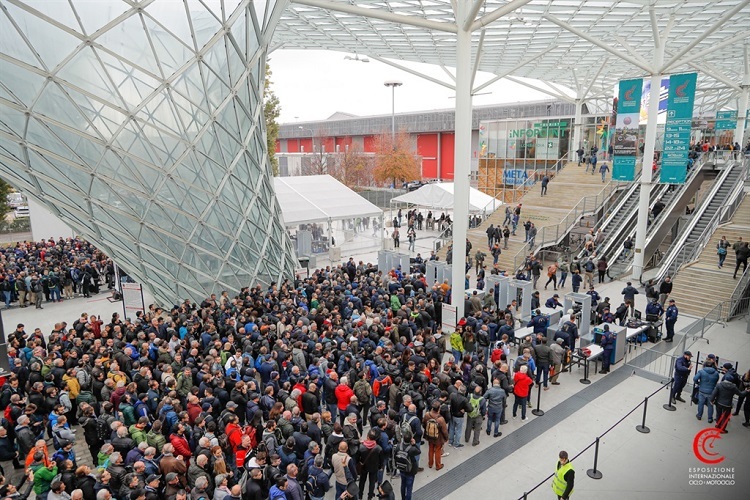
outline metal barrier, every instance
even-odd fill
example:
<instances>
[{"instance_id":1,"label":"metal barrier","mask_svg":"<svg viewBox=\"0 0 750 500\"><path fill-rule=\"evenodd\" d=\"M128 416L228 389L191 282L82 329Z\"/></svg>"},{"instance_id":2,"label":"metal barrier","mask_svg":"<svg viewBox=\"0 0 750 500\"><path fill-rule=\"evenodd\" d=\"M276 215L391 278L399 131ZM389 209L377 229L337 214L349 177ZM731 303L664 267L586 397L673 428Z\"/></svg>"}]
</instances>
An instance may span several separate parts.
<instances>
[{"instance_id":1,"label":"metal barrier","mask_svg":"<svg viewBox=\"0 0 750 500\"><path fill-rule=\"evenodd\" d=\"M640 369L664 378L666 380L670 379L673 375L675 363L680 356L677 356L650 348L642 344L631 344L626 351L624 361L625 365Z\"/></svg>"},{"instance_id":2,"label":"metal barrier","mask_svg":"<svg viewBox=\"0 0 750 500\"><path fill-rule=\"evenodd\" d=\"M646 433L651 431L646 426L646 416L648 405L648 400L662 390L669 387L671 391L672 378L670 379L649 395L645 397L643 401L636 406L600 435L592 442L572 458L570 459L571 463L594 446L595 450L593 468L587 470L587 475L593 479L601 479L603 476L602 471L598 469L599 457L600 440L606 435L620 424L643 405L644 407L644 412L641 424L635 427L640 433ZM526 500L529 495L541 486L548 482L554 475L554 472L543 479L531 489L523 494L518 500Z\"/></svg>"}]
</instances>

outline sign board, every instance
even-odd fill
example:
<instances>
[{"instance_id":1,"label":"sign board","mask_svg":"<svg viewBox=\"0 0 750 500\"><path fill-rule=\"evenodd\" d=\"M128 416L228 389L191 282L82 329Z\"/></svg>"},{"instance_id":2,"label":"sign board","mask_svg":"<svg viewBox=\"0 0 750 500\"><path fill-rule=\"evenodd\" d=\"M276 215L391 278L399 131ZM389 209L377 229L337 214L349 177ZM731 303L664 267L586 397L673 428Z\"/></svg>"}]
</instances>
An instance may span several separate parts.
<instances>
[{"instance_id":1,"label":"sign board","mask_svg":"<svg viewBox=\"0 0 750 500\"><path fill-rule=\"evenodd\" d=\"M503 183L506 185L522 185L528 180L528 176L527 172L523 169L504 169L503 174Z\"/></svg>"},{"instance_id":2,"label":"sign board","mask_svg":"<svg viewBox=\"0 0 750 500\"><path fill-rule=\"evenodd\" d=\"M123 301L124 315L127 318L133 317L138 311L145 312L145 306L143 297L142 284L129 282L121 284Z\"/></svg>"},{"instance_id":3,"label":"sign board","mask_svg":"<svg viewBox=\"0 0 750 500\"><path fill-rule=\"evenodd\" d=\"M450 334L454 332L456 328L457 322L457 307L453 305L445 303L442 303L442 329L444 334Z\"/></svg>"},{"instance_id":4,"label":"sign board","mask_svg":"<svg viewBox=\"0 0 750 500\"><path fill-rule=\"evenodd\" d=\"M612 181L634 181L635 177L639 127L639 116L641 103L642 79L624 80L619 82L619 95L613 148Z\"/></svg>"},{"instance_id":5,"label":"sign board","mask_svg":"<svg viewBox=\"0 0 750 500\"><path fill-rule=\"evenodd\" d=\"M720 111L716 113L715 131L726 130L733 130L736 128L737 120L737 111Z\"/></svg>"},{"instance_id":6,"label":"sign board","mask_svg":"<svg viewBox=\"0 0 750 500\"><path fill-rule=\"evenodd\" d=\"M671 75L670 80L667 115L663 145L663 153L660 178L660 182L665 183L680 184L686 182L688 158L690 147L694 101L697 78L697 73Z\"/></svg>"}]
</instances>

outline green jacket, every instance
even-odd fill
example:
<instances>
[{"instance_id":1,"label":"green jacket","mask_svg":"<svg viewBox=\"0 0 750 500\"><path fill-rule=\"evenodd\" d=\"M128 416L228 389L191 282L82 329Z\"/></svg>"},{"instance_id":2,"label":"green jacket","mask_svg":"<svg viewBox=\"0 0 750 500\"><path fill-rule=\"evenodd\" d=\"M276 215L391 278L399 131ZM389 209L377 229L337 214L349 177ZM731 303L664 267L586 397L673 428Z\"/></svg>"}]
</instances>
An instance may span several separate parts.
<instances>
[{"instance_id":1,"label":"green jacket","mask_svg":"<svg viewBox=\"0 0 750 500\"><path fill-rule=\"evenodd\" d=\"M157 454L161 454L162 447L167 443L165 436L159 432L154 432L153 430L148 432L146 436L146 440L149 446L153 447L157 450Z\"/></svg>"},{"instance_id":2,"label":"green jacket","mask_svg":"<svg viewBox=\"0 0 750 500\"><path fill-rule=\"evenodd\" d=\"M109 456L109 454L106 454L100 451L97 456L97 466L106 468L108 464Z\"/></svg>"},{"instance_id":3,"label":"green jacket","mask_svg":"<svg viewBox=\"0 0 750 500\"><path fill-rule=\"evenodd\" d=\"M192 388L193 384L191 377L185 377L184 372L177 373L176 381L177 379L176 392L181 396L186 397L190 392Z\"/></svg>"},{"instance_id":4,"label":"green jacket","mask_svg":"<svg viewBox=\"0 0 750 500\"><path fill-rule=\"evenodd\" d=\"M46 467L41 463L35 463L30 467L34 474L34 482L33 489L36 495L38 496L51 490L51 483L57 474L58 469L57 466L50 469Z\"/></svg>"},{"instance_id":5,"label":"green jacket","mask_svg":"<svg viewBox=\"0 0 750 500\"><path fill-rule=\"evenodd\" d=\"M119 409L123 416L123 422L126 426L130 426L136 423L135 412L134 408L131 404L120 402Z\"/></svg>"},{"instance_id":6,"label":"green jacket","mask_svg":"<svg viewBox=\"0 0 750 500\"><path fill-rule=\"evenodd\" d=\"M142 442L146 442L148 441L147 437L147 433L145 429L140 429L135 426L137 425L131 425L129 428L129 433L131 438L138 444Z\"/></svg>"},{"instance_id":7,"label":"green jacket","mask_svg":"<svg viewBox=\"0 0 750 500\"><path fill-rule=\"evenodd\" d=\"M394 312L398 311L401 307L401 304L399 299L397 295L393 294L390 298L391 308Z\"/></svg>"}]
</instances>

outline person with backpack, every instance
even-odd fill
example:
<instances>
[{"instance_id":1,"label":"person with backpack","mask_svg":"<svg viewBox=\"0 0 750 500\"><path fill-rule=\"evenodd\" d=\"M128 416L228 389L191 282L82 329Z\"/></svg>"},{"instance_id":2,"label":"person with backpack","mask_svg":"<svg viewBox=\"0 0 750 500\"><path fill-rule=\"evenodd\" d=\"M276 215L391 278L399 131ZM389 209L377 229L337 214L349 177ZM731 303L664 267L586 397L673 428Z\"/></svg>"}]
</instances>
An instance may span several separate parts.
<instances>
[{"instance_id":1,"label":"person with backpack","mask_svg":"<svg viewBox=\"0 0 750 500\"><path fill-rule=\"evenodd\" d=\"M421 452L416 441L413 437L409 440L402 440L395 450L394 461L396 469L401 473L401 500L411 500L414 482L415 477L418 471L418 463L416 459Z\"/></svg>"},{"instance_id":2,"label":"person with backpack","mask_svg":"<svg viewBox=\"0 0 750 500\"><path fill-rule=\"evenodd\" d=\"M441 402L438 400L432 402L430 411L424 415L422 422L424 432L423 434L428 443L428 467L432 468L434 463L437 471L441 470L444 466L442 463L443 447L449 436L447 423L440 413Z\"/></svg>"},{"instance_id":3,"label":"person with backpack","mask_svg":"<svg viewBox=\"0 0 750 500\"><path fill-rule=\"evenodd\" d=\"M467 414L467 419L464 440L468 444L470 438L473 430L474 435L472 442L472 446L477 446L479 443L479 438L484 417L486 414L486 400L482 396L482 386L476 385L469 399L470 410Z\"/></svg>"},{"instance_id":4,"label":"person with backpack","mask_svg":"<svg viewBox=\"0 0 750 500\"><path fill-rule=\"evenodd\" d=\"M330 479L331 475L327 474L323 469L324 458L322 454L318 454L313 459L312 464L308 467L307 479L305 485L305 489L311 500L323 500L326 494L330 489Z\"/></svg>"}]
</instances>

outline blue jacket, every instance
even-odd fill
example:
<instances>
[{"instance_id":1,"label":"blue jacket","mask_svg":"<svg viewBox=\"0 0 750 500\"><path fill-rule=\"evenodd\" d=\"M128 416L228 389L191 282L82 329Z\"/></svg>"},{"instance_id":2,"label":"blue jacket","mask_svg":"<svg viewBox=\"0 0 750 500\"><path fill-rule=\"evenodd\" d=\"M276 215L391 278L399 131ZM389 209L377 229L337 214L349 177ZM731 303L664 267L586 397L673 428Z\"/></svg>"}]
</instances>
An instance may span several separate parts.
<instances>
[{"instance_id":1,"label":"blue jacket","mask_svg":"<svg viewBox=\"0 0 750 500\"><path fill-rule=\"evenodd\" d=\"M666 311L666 321L671 322L673 322L677 320L678 314L678 308L673 305L669 305Z\"/></svg>"},{"instance_id":2,"label":"blue jacket","mask_svg":"<svg viewBox=\"0 0 750 500\"><path fill-rule=\"evenodd\" d=\"M690 372L690 361L683 356L676 361L675 366L675 370L674 379L687 379Z\"/></svg>"},{"instance_id":3,"label":"blue jacket","mask_svg":"<svg viewBox=\"0 0 750 500\"><path fill-rule=\"evenodd\" d=\"M712 366L706 366L695 375L693 379L694 383L699 385L699 392L710 396L719 380L719 372Z\"/></svg>"},{"instance_id":4,"label":"blue jacket","mask_svg":"<svg viewBox=\"0 0 750 500\"><path fill-rule=\"evenodd\" d=\"M533 331L536 335L536 333L545 333L547 328L548 322L548 317L541 315L539 315L534 317L528 322L527 327L533 327Z\"/></svg>"},{"instance_id":5,"label":"blue jacket","mask_svg":"<svg viewBox=\"0 0 750 500\"><path fill-rule=\"evenodd\" d=\"M601 337L600 343L601 347L605 350L613 350L615 346L615 340L612 332L605 332Z\"/></svg>"}]
</instances>

